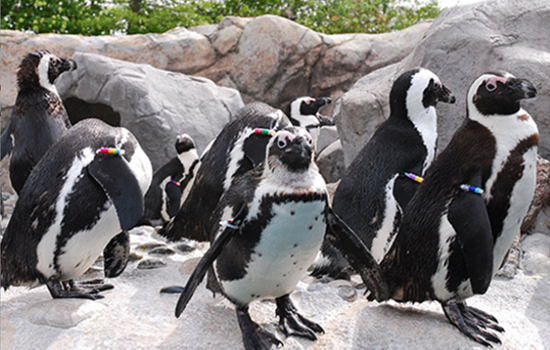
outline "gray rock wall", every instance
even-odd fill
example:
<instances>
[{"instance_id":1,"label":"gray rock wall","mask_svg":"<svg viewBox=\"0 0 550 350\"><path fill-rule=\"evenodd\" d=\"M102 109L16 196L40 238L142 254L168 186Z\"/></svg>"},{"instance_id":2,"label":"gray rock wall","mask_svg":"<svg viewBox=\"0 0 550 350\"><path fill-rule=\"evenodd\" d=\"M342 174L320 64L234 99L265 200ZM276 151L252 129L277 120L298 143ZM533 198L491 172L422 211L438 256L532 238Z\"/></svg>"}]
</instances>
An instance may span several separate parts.
<instances>
[{"instance_id":1,"label":"gray rock wall","mask_svg":"<svg viewBox=\"0 0 550 350\"><path fill-rule=\"evenodd\" d=\"M388 96L393 80L404 71L420 66L430 69L453 91L457 98L456 105L439 104L438 108L439 122L439 149L445 147L454 132L466 116L466 95L468 87L476 77L487 71L496 70L505 70L519 77L527 78L534 83L539 92L538 98L524 101L523 106L537 122L541 135L539 153L546 158L550 157L550 68L550 0L534 0L527 3L520 0L482 1L468 6L455 7L443 12L425 34L421 42L410 55L400 62L369 74L360 80L340 99L335 108L335 116L343 146L346 166L350 163L357 153L370 138L375 129L389 115Z\"/></svg>"}]
</instances>

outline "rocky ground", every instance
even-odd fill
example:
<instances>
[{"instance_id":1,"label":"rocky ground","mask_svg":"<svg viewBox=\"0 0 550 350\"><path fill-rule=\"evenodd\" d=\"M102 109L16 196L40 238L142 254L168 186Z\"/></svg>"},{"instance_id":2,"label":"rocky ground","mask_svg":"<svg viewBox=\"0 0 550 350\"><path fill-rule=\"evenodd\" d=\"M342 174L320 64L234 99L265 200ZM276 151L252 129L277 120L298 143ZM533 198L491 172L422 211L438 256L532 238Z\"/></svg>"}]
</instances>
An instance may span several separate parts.
<instances>
[{"instance_id":1,"label":"rocky ground","mask_svg":"<svg viewBox=\"0 0 550 350\"><path fill-rule=\"evenodd\" d=\"M163 286L184 284L207 245L190 242L167 243L151 227L143 226L131 231L132 260L122 275L108 281L116 287L104 293L105 298L97 301L71 299L52 300L45 286L30 290L22 287L14 287L0 293L1 307L1 348L5 350L144 349L241 349L242 344L233 306L221 296L214 297L201 284L185 311L179 319L173 316L178 295L159 294ZM303 315L321 324L326 332L315 342L292 337L286 338L278 331L274 303L270 301L257 302L251 306L251 316L264 327L278 335L288 349L476 349L483 348L469 340L449 324L437 303L407 304L367 302L363 296L364 290L355 288L347 281L322 282L306 276L291 297ZM550 236L543 234L533 234L523 238L520 267L512 278L496 277L487 294L471 298L470 304L495 315L506 330L500 337L503 343L500 349L549 349L550 342ZM8 216L14 203L14 196L5 196L6 212ZM101 276L102 271L97 269L85 277Z\"/></svg>"}]
</instances>

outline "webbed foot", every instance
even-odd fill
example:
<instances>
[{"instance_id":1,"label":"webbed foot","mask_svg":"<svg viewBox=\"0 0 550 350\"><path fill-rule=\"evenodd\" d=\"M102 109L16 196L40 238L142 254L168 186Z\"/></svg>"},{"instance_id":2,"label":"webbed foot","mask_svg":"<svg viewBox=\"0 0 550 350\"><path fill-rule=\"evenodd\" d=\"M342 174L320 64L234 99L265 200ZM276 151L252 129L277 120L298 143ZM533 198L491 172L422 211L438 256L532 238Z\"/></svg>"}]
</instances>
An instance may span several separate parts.
<instances>
[{"instance_id":1,"label":"webbed foot","mask_svg":"<svg viewBox=\"0 0 550 350\"><path fill-rule=\"evenodd\" d=\"M248 307L237 307L236 312L238 321L242 334L244 346L246 350L270 350L274 344L277 347L284 345L280 340L270 333L261 328L258 324L252 321L248 312Z\"/></svg>"},{"instance_id":2,"label":"webbed foot","mask_svg":"<svg viewBox=\"0 0 550 350\"><path fill-rule=\"evenodd\" d=\"M454 300L452 300L442 305L446 318L463 333L473 340L487 347L492 347L491 343L501 344L500 339L494 334L486 329L489 329L500 332L504 332L503 328L499 326L496 318L483 311L472 307L468 307L465 302L461 302Z\"/></svg>"},{"instance_id":3,"label":"webbed foot","mask_svg":"<svg viewBox=\"0 0 550 350\"><path fill-rule=\"evenodd\" d=\"M315 333L324 333L323 327L311 321L300 315L287 294L276 299L277 308L276 312L280 319L279 322L279 327L286 336L297 336L306 338L310 340L317 340Z\"/></svg>"},{"instance_id":4,"label":"webbed foot","mask_svg":"<svg viewBox=\"0 0 550 350\"><path fill-rule=\"evenodd\" d=\"M63 298L77 298L95 300L104 298L103 296L98 294L99 292L112 289L115 287L110 284L97 284L96 280L89 282L83 282L76 284L73 280L61 282L54 278L50 278L46 284L51 295L54 299Z\"/></svg>"}]
</instances>

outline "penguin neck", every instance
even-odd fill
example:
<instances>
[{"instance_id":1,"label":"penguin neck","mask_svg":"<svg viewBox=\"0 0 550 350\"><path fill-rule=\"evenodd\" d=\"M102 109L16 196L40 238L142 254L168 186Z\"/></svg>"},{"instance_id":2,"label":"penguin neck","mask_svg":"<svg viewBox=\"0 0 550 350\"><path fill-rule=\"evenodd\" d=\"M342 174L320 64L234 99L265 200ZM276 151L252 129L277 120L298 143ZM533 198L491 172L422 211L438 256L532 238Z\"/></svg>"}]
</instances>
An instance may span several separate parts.
<instances>
[{"instance_id":1,"label":"penguin neck","mask_svg":"<svg viewBox=\"0 0 550 350\"><path fill-rule=\"evenodd\" d=\"M426 158L423 167L423 172L429 166L435 157L437 138L437 116L435 108L436 107L430 106L426 109L420 102L420 105L407 104L408 117L419 134L422 140L427 152Z\"/></svg>"},{"instance_id":2,"label":"penguin neck","mask_svg":"<svg viewBox=\"0 0 550 350\"><path fill-rule=\"evenodd\" d=\"M198 155L196 149L192 149L181 153L177 155L177 157L179 161L182 165L184 169L184 173L188 171L195 160L198 159Z\"/></svg>"},{"instance_id":3,"label":"penguin neck","mask_svg":"<svg viewBox=\"0 0 550 350\"><path fill-rule=\"evenodd\" d=\"M309 167L302 171L297 172L291 171L283 164L277 161L276 164L272 161L268 160L267 166L264 168L263 177L266 181L281 188L294 189L313 189L317 191L319 190L326 189L326 185L318 170L317 165L313 162L311 162Z\"/></svg>"}]
</instances>

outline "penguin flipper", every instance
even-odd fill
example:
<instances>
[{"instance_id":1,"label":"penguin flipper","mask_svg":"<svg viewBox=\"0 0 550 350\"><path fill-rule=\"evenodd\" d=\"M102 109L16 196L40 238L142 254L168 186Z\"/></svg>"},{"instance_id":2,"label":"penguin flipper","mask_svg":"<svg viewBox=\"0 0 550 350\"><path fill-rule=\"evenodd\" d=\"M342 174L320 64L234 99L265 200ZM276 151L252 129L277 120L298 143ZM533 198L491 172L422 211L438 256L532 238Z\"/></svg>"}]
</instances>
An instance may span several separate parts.
<instances>
[{"instance_id":1,"label":"penguin flipper","mask_svg":"<svg viewBox=\"0 0 550 350\"><path fill-rule=\"evenodd\" d=\"M122 230L128 230L134 227L143 215L144 201L142 192L138 182L131 170L127 162L122 156L98 155L88 166L88 172L98 183L103 189L108 198L112 201L116 209L117 214Z\"/></svg>"},{"instance_id":2,"label":"penguin flipper","mask_svg":"<svg viewBox=\"0 0 550 350\"><path fill-rule=\"evenodd\" d=\"M0 146L1 148L0 153L1 151L1 156L0 160L4 159L5 156L10 153L13 145L12 143L11 134L11 121L6 128L4 132L1 137L1 142Z\"/></svg>"},{"instance_id":3,"label":"penguin flipper","mask_svg":"<svg viewBox=\"0 0 550 350\"><path fill-rule=\"evenodd\" d=\"M453 201L449 209L448 219L456 232L469 274L472 291L476 294L481 294L485 293L492 278L493 266L493 253L494 245L491 225L484 200L482 196L475 193L460 191ZM481 186L481 174L476 174L469 179L468 184L475 186Z\"/></svg>"},{"instance_id":4,"label":"penguin flipper","mask_svg":"<svg viewBox=\"0 0 550 350\"><path fill-rule=\"evenodd\" d=\"M128 264L130 252L130 237L128 231L123 231L116 236L114 236L105 248L103 252L104 260L104 271L105 277L111 278L119 276L124 270Z\"/></svg>"},{"instance_id":5,"label":"penguin flipper","mask_svg":"<svg viewBox=\"0 0 550 350\"><path fill-rule=\"evenodd\" d=\"M340 251L355 271L358 272L368 289L373 293L376 300L379 301L387 300L389 297L388 289L379 266L364 243L359 237L327 204L326 216L327 222L327 231L325 235L325 239L336 248Z\"/></svg>"},{"instance_id":6,"label":"penguin flipper","mask_svg":"<svg viewBox=\"0 0 550 350\"><path fill-rule=\"evenodd\" d=\"M167 210L168 214L171 218L177 215L180 208L180 202L182 193L181 191L181 187L171 182L168 182L165 187L165 192L167 196Z\"/></svg>"},{"instance_id":7,"label":"penguin flipper","mask_svg":"<svg viewBox=\"0 0 550 350\"><path fill-rule=\"evenodd\" d=\"M240 230L234 226L226 226L226 227L211 244L210 248L206 252L201 259L189 278L177 303L175 313L176 317L179 317L186 307L199 284L200 284L209 270L213 263L233 236ZM233 222L240 222L239 214L243 212L242 208Z\"/></svg>"}]
</instances>

